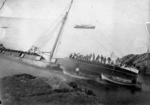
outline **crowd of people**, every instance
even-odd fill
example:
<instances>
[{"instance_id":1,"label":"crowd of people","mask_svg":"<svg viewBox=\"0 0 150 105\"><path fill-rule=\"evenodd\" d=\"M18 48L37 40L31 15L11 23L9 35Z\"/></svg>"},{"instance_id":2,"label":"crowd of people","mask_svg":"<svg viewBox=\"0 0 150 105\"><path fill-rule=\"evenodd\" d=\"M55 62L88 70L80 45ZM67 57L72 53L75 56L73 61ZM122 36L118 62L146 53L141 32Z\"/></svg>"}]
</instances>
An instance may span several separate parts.
<instances>
[{"instance_id":1,"label":"crowd of people","mask_svg":"<svg viewBox=\"0 0 150 105\"><path fill-rule=\"evenodd\" d=\"M112 64L110 65L118 64L120 61L118 57L117 60L115 62L110 58L112 57L107 57L103 55L98 55L100 54L96 55L93 53L94 54L89 54L85 55L78 53L71 53L69 57L69 58L73 59L77 59L85 61L98 62L104 64Z\"/></svg>"}]
</instances>

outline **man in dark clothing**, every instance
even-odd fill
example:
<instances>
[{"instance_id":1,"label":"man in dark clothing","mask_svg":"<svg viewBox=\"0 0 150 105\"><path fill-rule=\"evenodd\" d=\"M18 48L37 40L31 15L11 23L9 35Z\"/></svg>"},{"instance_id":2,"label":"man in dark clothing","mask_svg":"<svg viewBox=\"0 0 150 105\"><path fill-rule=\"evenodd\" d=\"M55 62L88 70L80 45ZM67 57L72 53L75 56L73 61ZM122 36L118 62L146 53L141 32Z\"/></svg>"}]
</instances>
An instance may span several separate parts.
<instances>
[{"instance_id":1,"label":"man in dark clothing","mask_svg":"<svg viewBox=\"0 0 150 105\"><path fill-rule=\"evenodd\" d=\"M103 63L103 56L101 54L101 63Z\"/></svg>"},{"instance_id":2,"label":"man in dark clothing","mask_svg":"<svg viewBox=\"0 0 150 105\"><path fill-rule=\"evenodd\" d=\"M109 57L107 59L109 65L111 61L111 58Z\"/></svg>"},{"instance_id":3,"label":"man in dark clothing","mask_svg":"<svg viewBox=\"0 0 150 105\"><path fill-rule=\"evenodd\" d=\"M92 61L95 61L95 54L93 52L93 57Z\"/></svg>"},{"instance_id":4,"label":"man in dark clothing","mask_svg":"<svg viewBox=\"0 0 150 105\"><path fill-rule=\"evenodd\" d=\"M73 57L72 52L69 57L70 58L72 58Z\"/></svg>"},{"instance_id":5,"label":"man in dark clothing","mask_svg":"<svg viewBox=\"0 0 150 105\"><path fill-rule=\"evenodd\" d=\"M104 65L106 62L106 57L104 57Z\"/></svg>"}]
</instances>

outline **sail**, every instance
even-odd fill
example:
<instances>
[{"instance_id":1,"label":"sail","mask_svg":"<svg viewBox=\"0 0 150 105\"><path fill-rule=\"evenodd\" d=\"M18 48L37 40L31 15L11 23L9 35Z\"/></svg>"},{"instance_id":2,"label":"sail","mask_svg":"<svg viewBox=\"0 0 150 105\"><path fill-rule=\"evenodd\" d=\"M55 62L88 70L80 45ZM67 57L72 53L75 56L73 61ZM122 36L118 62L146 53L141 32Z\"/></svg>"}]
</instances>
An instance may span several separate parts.
<instances>
[{"instance_id":1,"label":"sail","mask_svg":"<svg viewBox=\"0 0 150 105\"><path fill-rule=\"evenodd\" d=\"M147 37L148 40L148 44L147 42L148 46L148 51L150 51L150 22L147 22L146 24L148 33L148 39Z\"/></svg>"}]
</instances>

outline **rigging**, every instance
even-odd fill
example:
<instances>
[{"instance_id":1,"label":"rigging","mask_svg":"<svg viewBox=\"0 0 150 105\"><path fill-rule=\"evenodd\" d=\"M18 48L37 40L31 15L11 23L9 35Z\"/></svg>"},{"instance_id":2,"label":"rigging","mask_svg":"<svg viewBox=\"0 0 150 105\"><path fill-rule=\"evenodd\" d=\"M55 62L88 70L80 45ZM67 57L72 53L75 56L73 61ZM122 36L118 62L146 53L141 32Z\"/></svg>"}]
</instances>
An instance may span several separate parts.
<instances>
[{"instance_id":1,"label":"rigging","mask_svg":"<svg viewBox=\"0 0 150 105\"><path fill-rule=\"evenodd\" d=\"M3 8L6 2L6 0L4 0L0 8L0 10Z\"/></svg>"},{"instance_id":2,"label":"rigging","mask_svg":"<svg viewBox=\"0 0 150 105\"><path fill-rule=\"evenodd\" d=\"M33 47L36 46L39 50L42 49L43 46L49 42L49 39L51 36L48 34L53 33L55 29L56 29L59 25L61 23L62 20L62 16L64 13L68 8L71 5L69 4L65 7L59 15L58 18L52 23L50 28L52 28L52 30L48 31L47 33L43 35L33 44L33 46L29 49L30 52ZM55 27L53 27L55 25ZM59 21L59 22L58 21ZM58 22L58 23L57 22Z\"/></svg>"}]
</instances>

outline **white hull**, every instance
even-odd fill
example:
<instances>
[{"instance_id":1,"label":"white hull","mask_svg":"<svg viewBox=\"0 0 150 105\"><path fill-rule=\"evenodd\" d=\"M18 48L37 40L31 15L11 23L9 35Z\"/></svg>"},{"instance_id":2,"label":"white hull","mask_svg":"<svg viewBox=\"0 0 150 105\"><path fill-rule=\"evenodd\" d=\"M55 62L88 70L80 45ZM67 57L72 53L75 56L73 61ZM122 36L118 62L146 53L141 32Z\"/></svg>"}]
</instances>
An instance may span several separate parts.
<instances>
[{"instance_id":1,"label":"white hull","mask_svg":"<svg viewBox=\"0 0 150 105\"><path fill-rule=\"evenodd\" d=\"M22 59L19 57L8 56L1 54L0 55L0 77L2 77L15 74L22 73L31 73L32 75L33 70L35 74L37 71L38 70L48 70L51 68L49 67L56 66L56 64L54 65L50 65L50 63L45 61L36 61L28 59L26 59L22 58Z\"/></svg>"},{"instance_id":2,"label":"white hull","mask_svg":"<svg viewBox=\"0 0 150 105\"><path fill-rule=\"evenodd\" d=\"M136 86L136 84L131 83L127 82L123 82L114 80L111 78L110 78L103 74L101 74L101 75L102 80L104 80L114 84L126 86Z\"/></svg>"}]
</instances>

